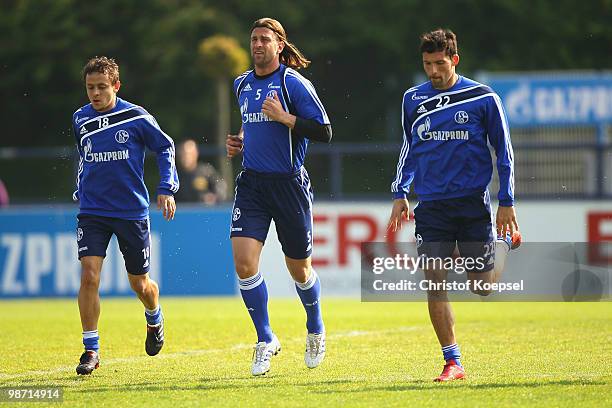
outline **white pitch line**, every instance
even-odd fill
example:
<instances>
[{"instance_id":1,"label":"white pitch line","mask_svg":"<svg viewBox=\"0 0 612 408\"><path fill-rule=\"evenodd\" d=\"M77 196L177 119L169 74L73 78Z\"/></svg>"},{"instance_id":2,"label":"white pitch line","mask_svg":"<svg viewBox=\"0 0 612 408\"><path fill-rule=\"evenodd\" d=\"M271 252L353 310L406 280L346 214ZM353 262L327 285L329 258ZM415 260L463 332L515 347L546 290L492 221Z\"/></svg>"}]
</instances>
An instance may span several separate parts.
<instances>
[{"instance_id":1,"label":"white pitch line","mask_svg":"<svg viewBox=\"0 0 612 408\"><path fill-rule=\"evenodd\" d=\"M160 354L154 359L170 359L187 356L196 356L217 353L224 353L228 351L248 350L253 348L253 344L236 344L227 348L191 350L165 354ZM329 339L337 339L372 335L391 334L401 332L407 332L416 330L422 327L413 326L415 327L399 327L385 330L367 331L357 331L357 330L335 333L331 333L326 337ZM0 373L0 380L7 380L16 379L33 376L43 376L61 373L74 373L75 365L57 367L49 370L37 370L14 374L8 374ZM140 360L150 359L150 356L136 356L134 357L129 357L106 359L102 359L102 365L106 366L124 363L131 363ZM285 339L284 343L297 343L304 340L304 337L298 338Z\"/></svg>"}]
</instances>

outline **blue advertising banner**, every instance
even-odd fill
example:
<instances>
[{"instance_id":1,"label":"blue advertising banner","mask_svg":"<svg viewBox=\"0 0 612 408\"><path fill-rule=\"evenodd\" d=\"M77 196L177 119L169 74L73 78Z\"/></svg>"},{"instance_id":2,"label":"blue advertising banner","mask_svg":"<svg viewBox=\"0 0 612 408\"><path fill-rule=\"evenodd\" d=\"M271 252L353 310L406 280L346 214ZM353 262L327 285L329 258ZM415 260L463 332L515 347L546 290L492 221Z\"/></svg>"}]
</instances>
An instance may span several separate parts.
<instances>
[{"instance_id":1,"label":"blue advertising banner","mask_svg":"<svg viewBox=\"0 0 612 408\"><path fill-rule=\"evenodd\" d=\"M535 74L498 74L486 73L478 76L478 80L492 87L501 98L504 104L511 126L570 125L599 125L603 123L612 123L612 72L595 73L583 72L570 73L560 72L546 72Z\"/></svg>"},{"instance_id":2,"label":"blue advertising banner","mask_svg":"<svg viewBox=\"0 0 612 408\"><path fill-rule=\"evenodd\" d=\"M77 258L76 221L77 207L67 207L58 209L18 208L0 211L0 298L25 297L73 296L78 293L80 282L80 264ZM164 220L159 211L151 210L151 277L159 283L162 295L232 295L236 293L236 282L229 238L229 224L232 208L204 209L200 207L185 208L181 206L174 220L169 222ZM131 294L122 255L114 236L108 248L101 276L100 294L114 296Z\"/></svg>"}]
</instances>

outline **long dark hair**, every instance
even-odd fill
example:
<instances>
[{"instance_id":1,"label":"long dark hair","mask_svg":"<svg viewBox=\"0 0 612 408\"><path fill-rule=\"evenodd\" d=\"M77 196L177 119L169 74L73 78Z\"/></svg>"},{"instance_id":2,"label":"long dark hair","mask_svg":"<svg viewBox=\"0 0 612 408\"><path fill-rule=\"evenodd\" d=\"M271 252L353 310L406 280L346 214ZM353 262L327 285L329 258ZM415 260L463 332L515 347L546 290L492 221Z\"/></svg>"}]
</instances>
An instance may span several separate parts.
<instances>
[{"instance_id":1,"label":"long dark hair","mask_svg":"<svg viewBox=\"0 0 612 408\"><path fill-rule=\"evenodd\" d=\"M310 63L296 46L287 40L287 37L284 29L280 22L271 18L262 18L255 21L252 26L251 32L256 28L266 28L272 31L277 35L279 40L284 42L285 46L279 57L281 63L287 66L295 69L306 68Z\"/></svg>"}]
</instances>

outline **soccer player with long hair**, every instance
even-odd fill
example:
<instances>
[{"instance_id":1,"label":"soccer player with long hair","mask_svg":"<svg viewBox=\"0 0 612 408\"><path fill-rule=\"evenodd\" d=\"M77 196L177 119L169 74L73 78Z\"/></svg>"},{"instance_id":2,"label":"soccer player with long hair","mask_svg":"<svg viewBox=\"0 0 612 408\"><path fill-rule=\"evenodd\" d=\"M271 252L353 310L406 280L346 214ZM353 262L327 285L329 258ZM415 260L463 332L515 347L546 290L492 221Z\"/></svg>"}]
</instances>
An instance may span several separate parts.
<instances>
[{"instance_id":1,"label":"soccer player with long hair","mask_svg":"<svg viewBox=\"0 0 612 408\"><path fill-rule=\"evenodd\" d=\"M268 294L263 274L259 269L260 255L272 220L274 220L288 270L295 282L296 290L306 312L306 341L305 362L308 368L318 367L325 355L325 329L322 318L320 296L321 286L319 278L311 265L313 238L312 223L312 208L313 192L308 174L303 165L309 140L330 143L332 135L330 120L311 82L298 73L297 69L306 68L310 63L288 39L284 29L278 21L270 18L263 18L254 22L251 30L250 47L254 68L237 77L233 84L243 124L238 135L229 135L226 144L228 157L243 154L243 169L236 179L236 192L231 221L231 238L234 262L241 294L257 333L257 341L253 354L252 375L262 375L270 370L270 358L280 351L281 345L271 327L268 314Z\"/></svg>"}]
</instances>

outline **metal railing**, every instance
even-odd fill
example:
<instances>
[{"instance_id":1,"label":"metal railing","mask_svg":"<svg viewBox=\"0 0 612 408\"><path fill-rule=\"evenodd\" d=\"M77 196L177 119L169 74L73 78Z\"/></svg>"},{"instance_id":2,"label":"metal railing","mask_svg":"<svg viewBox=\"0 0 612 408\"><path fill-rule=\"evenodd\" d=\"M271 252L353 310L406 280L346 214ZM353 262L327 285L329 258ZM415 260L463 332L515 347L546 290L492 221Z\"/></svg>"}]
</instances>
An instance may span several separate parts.
<instances>
[{"instance_id":1,"label":"metal railing","mask_svg":"<svg viewBox=\"0 0 612 408\"><path fill-rule=\"evenodd\" d=\"M535 141L524 141L525 137L514 143L515 163L515 193L517 199L612 199L612 144L594 140L581 142L569 141L558 143ZM316 197L325 200L354 199L390 199L390 184L394 176L401 145L394 143L333 143L329 145L314 143L309 147L306 165L313 181ZM8 187L12 203L69 202L75 179L75 149L71 147L37 147L33 148L0 148L0 177ZM225 152L220 149L206 145L200 145L201 160L216 163L220 155L225 158ZM147 159L147 184L151 187L155 186L157 176L155 160ZM494 174L490 189L494 194L499 187L494 161ZM234 171L239 172L240 160L233 159Z\"/></svg>"}]
</instances>

